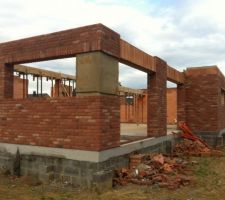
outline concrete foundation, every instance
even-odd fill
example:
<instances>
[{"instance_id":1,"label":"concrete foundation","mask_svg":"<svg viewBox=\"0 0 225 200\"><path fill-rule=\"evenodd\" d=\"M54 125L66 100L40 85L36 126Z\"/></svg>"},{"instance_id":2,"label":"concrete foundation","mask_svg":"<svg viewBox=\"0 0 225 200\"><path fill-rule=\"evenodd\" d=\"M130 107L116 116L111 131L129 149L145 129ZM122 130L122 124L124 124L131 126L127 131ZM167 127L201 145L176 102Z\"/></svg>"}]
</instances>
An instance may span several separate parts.
<instances>
[{"instance_id":1,"label":"concrete foundation","mask_svg":"<svg viewBox=\"0 0 225 200\"><path fill-rule=\"evenodd\" d=\"M223 143L224 139L224 135L221 135L217 132L197 132L196 134L202 139L208 143L206 144L208 144L212 147L222 146L224 142Z\"/></svg>"},{"instance_id":2,"label":"concrete foundation","mask_svg":"<svg viewBox=\"0 0 225 200\"><path fill-rule=\"evenodd\" d=\"M19 166L21 175L30 175L38 177L42 182L49 182L53 181L66 183L75 186L91 187L104 185L104 187L112 187L112 179L114 170L123 167L127 167L129 163L129 155L142 152L169 152L174 141L173 135L157 138L150 138L122 145L116 148L99 152L64 149L32 146L0 143L0 167L7 169L13 174L15 170L15 164L16 162L18 166L18 160L15 162L17 149L18 149L20 153Z\"/></svg>"}]
</instances>

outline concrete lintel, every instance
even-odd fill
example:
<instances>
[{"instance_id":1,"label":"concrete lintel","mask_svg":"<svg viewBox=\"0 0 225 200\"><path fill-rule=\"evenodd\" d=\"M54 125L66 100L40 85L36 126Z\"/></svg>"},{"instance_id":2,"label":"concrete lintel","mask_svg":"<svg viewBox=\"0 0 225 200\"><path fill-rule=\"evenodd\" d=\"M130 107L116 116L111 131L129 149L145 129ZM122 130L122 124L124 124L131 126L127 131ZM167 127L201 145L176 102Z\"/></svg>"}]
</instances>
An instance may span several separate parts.
<instances>
[{"instance_id":1,"label":"concrete lintel","mask_svg":"<svg viewBox=\"0 0 225 200\"><path fill-rule=\"evenodd\" d=\"M159 143L170 140L173 140L174 135L168 135L163 137L155 138L149 138L138 141L136 141L126 144L124 144L119 147L99 152L95 151L90 151L71 149L56 148L48 147L34 146L28 145L12 144L4 143L0 143L0 151L3 152L7 152L15 155L18 148L20 152L20 154L29 155L45 156L54 157L64 158L66 159L83 161L92 162L102 162L114 157L125 155L138 150L143 149L147 147L153 146Z\"/></svg>"},{"instance_id":2,"label":"concrete lintel","mask_svg":"<svg viewBox=\"0 0 225 200\"><path fill-rule=\"evenodd\" d=\"M118 91L118 63L117 59L106 54L101 52L90 52L92 53L88 53L78 54L76 60L76 68L77 66L76 75L77 79L76 86L76 91L78 95L82 95L85 93L91 93L95 92L96 93L111 94L116 95Z\"/></svg>"}]
</instances>

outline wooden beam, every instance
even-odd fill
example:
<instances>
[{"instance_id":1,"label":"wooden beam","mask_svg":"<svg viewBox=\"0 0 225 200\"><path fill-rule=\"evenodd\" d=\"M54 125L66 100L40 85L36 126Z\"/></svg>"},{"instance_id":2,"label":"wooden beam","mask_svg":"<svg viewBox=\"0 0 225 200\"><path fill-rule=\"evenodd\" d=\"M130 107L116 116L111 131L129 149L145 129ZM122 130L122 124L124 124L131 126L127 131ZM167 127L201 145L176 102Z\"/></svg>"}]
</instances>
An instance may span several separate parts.
<instances>
[{"instance_id":1,"label":"wooden beam","mask_svg":"<svg viewBox=\"0 0 225 200\"><path fill-rule=\"evenodd\" d=\"M14 65L14 71L17 72L22 73L29 74L37 76L47 77L51 78L58 79L76 80L76 77L74 76L62 73L60 73L48 70L41 69L33 67L29 67L24 65Z\"/></svg>"},{"instance_id":2,"label":"wooden beam","mask_svg":"<svg viewBox=\"0 0 225 200\"><path fill-rule=\"evenodd\" d=\"M144 91L140 89L134 89L126 87L120 86L119 86L118 90L120 91L118 92L127 93L140 95L143 95Z\"/></svg>"}]
</instances>

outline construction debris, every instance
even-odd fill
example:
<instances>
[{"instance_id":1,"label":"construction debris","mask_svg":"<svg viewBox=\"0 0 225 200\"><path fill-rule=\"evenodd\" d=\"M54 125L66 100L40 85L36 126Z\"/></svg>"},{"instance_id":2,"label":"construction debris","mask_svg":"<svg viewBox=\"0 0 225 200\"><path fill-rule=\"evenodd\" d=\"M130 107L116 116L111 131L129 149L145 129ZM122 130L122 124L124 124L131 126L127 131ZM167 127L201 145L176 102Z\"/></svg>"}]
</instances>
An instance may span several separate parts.
<instances>
[{"instance_id":1,"label":"construction debris","mask_svg":"<svg viewBox=\"0 0 225 200\"><path fill-rule=\"evenodd\" d=\"M210 149L210 146L203 140L192 132L190 128L189 128L185 122L180 122L179 125L179 127L182 131L181 137L187 139L191 140L192 141L196 141L200 144L201 144L207 148Z\"/></svg>"},{"instance_id":2,"label":"construction debris","mask_svg":"<svg viewBox=\"0 0 225 200\"><path fill-rule=\"evenodd\" d=\"M188 162L184 160L182 156L222 156L222 151L215 150L210 147L207 143L193 133L191 131L185 123L181 123L179 126L183 132L179 135L183 140L175 145L172 152L172 156L166 156L162 154L138 154L130 156L130 164L129 168L124 168L115 171L115 176L113 180L114 185L125 185L131 183L141 185L156 185L170 189L175 189L181 186L189 185L193 181L192 172L188 167L189 163L190 165L197 164L197 161Z\"/></svg>"},{"instance_id":3,"label":"construction debris","mask_svg":"<svg viewBox=\"0 0 225 200\"><path fill-rule=\"evenodd\" d=\"M222 156L222 151L212 149L207 147L200 142L198 141L193 141L185 139L181 142L177 143L173 149L173 155L180 156Z\"/></svg>"},{"instance_id":4,"label":"construction debris","mask_svg":"<svg viewBox=\"0 0 225 200\"><path fill-rule=\"evenodd\" d=\"M173 150L173 155L177 155L196 156L222 156L222 152L217 150L212 149L207 143L192 132L185 122L183 122L179 124L179 128L183 131L182 132L180 136L184 139L182 142L176 144Z\"/></svg>"},{"instance_id":5,"label":"construction debris","mask_svg":"<svg viewBox=\"0 0 225 200\"><path fill-rule=\"evenodd\" d=\"M137 154L139 155L134 155L130 157L130 168L123 168L119 170L116 170L115 174L115 178L113 179L114 185L125 185L131 183L141 185L157 185L164 188L173 189L179 188L181 186L189 185L193 179L191 175L192 170L188 169L188 163L184 160L180 158L171 158L167 156L160 154Z\"/></svg>"}]
</instances>

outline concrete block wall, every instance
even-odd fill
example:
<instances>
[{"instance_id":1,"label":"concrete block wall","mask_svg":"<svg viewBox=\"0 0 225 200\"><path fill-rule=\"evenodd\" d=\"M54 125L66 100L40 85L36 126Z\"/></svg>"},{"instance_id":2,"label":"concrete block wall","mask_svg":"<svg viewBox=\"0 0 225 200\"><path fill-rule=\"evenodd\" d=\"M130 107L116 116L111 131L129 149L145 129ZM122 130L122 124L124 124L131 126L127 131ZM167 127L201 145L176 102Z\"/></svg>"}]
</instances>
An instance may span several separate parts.
<instances>
[{"instance_id":1,"label":"concrete block wall","mask_svg":"<svg viewBox=\"0 0 225 200\"><path fill-rule=\"evenodd\" d=\"M0 168L9 169L13 175L15 172L15 167L17 172L20 172L20 175L24 176L28 175L37 177L40 180L44 182L53 182L66 183L75 186L90 187L94 186L106 188L112 187L112 179L114 172L114 170L123 167L128 167L130 155L136 153L163 152L167 153L171 152L171 148L177 139L170 135L170 136L166 136L155 139L146 139L141 141L138 141L105 151L99 152L82 151L76 152L79 150L63 150L61 151L57 149L44 147L31 147L27 145L4 144L0 143ZM19 152L20 157L16 157L17 149Z\"/></svg>"},{"instance_id":2,"label":"concrete block wall","mask_svg":"<svg viewBox=\"0 0 225 200\"><path fill-rule=\"evenodd\" d=\"M0 106L1 110L0 115L0 142L4 143L25 144L40 146L74 149L78 149L98 151L115 147L119 145L120 138L119 137L119 101L117 96L103 96L88 96L64 98L44 99L5 100L0 100Z\"/></svg>"}]
</instances>

